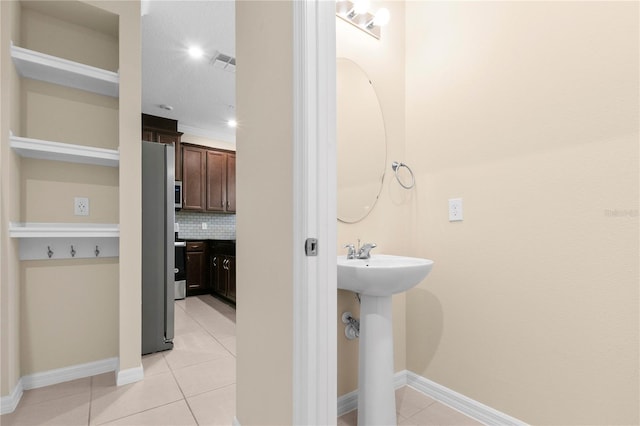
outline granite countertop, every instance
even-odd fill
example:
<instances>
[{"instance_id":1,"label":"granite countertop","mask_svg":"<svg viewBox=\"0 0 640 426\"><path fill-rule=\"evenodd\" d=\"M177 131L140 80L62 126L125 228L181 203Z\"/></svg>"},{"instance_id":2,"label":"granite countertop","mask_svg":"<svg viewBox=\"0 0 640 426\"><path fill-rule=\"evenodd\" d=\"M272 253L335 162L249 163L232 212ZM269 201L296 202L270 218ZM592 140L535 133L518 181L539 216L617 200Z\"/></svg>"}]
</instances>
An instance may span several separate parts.
<instances>
[{"instance_id":1,"label":"granite countertop","mask_svg":"<svg viewBox=\"0 0 640 426\"><path fill-rule=\"evenodd\" d=\"M177 238L176 241L195 242L212 242L231 243L236 243L236 239L220 239L200 238Z\"/></svg>"}]
</instances>

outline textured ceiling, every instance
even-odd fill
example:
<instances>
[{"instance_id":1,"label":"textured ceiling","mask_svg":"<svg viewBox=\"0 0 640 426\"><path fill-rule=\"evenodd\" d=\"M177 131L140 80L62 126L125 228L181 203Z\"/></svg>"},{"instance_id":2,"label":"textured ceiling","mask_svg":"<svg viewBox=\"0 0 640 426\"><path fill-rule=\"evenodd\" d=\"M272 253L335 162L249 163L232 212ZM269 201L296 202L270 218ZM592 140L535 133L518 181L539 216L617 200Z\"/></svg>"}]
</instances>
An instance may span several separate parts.
<instances>
[{"instance_id":1,"label":"textured ceiling","mask_svg":"<svg viewBox=\"0 0 640 426\"><path fill-rule=\"evenodd\" d=\"M193 1L187 0L176 1L151 0L143 4L142 29L142 109L144 113L178 120L182 131L225 141L235 141L235 132L225 124L231 118L235 118L235 74L213 66L210 61L217 51L235 58L235 1L227 0ZM187 50L190 45L198 45L204 50L204 57L196 60L188 56ZM168 111L158 107L163 104L172 106L174 110Z\"/></svg>"}]
</instances>

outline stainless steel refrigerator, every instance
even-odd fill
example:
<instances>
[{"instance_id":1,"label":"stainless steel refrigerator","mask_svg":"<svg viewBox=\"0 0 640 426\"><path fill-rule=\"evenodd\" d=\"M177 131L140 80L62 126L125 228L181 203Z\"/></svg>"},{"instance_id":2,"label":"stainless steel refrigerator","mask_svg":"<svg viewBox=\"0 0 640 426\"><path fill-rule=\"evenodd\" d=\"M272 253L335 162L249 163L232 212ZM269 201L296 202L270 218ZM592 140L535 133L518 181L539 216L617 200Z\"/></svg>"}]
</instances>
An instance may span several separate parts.
<instances>
[{"instance_id":1,"label":"stainless steel refrigerator","mask_svg":"<svg viewBox=\"0 0 640 426\"><path fill-rule=\"evenodd\" d=\"M174 160L174 146L142 141L142 354L146 354L166 350L173 348L174 327L174 221L175 217L174 202L175 183Z\"/></svg>"}]
</instances>

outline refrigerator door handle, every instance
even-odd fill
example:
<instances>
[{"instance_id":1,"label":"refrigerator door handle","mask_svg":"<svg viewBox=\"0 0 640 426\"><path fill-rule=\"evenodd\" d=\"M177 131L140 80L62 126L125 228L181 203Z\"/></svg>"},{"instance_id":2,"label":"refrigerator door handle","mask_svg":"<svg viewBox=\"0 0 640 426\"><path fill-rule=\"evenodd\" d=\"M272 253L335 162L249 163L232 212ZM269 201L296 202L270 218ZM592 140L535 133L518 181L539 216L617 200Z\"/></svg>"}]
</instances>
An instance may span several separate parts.
<instances>
[{"instance_id":1,"label":"refrigerator door handle","mask_svg":"<svg viewBox=\"0 0 640 426\"><path fill-rule=\"evenodd\" d=\"M175 211L175 153L173 145L165 145L165 168L167 171L165 192L166 192L165 200L166 218L165 226L166 258L165 262L166 266L165 281L165 341L171 341L174 337L174 321L175 279L174 266L175 260L175 240L174 233Z\"/></svg>"}]
</instances>

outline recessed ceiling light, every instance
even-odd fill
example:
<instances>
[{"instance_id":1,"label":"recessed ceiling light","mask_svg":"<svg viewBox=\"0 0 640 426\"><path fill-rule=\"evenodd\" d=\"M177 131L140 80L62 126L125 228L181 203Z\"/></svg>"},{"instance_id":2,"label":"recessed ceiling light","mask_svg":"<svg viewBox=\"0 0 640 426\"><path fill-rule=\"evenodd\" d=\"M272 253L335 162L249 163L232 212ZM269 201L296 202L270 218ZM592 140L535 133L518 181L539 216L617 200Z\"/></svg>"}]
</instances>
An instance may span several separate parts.
<instances>
[{"instance_id":1,"label":"recessed ceiling light","mask_svg":"<svg viewBox=\"0 0 640 426\"><path fill-rule=\"evenodd\" d=\"M231 119L227 121L228 126L233 128L237 127L237 124L236 120L232 119Z\"/></svg>"},{"instance_id":2,"label":"recessed ceiling light","mask_svg":"<svg viewBox=\"0 0 640 426\"><path fill-rule=\"evenodd\" d=\"M193 58L197 59L201 58L204 54L203 50L200 47L196 46L191 46L188 50L189 55Z\"/></svg>"}]
</instances>

